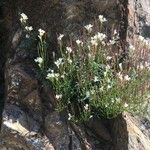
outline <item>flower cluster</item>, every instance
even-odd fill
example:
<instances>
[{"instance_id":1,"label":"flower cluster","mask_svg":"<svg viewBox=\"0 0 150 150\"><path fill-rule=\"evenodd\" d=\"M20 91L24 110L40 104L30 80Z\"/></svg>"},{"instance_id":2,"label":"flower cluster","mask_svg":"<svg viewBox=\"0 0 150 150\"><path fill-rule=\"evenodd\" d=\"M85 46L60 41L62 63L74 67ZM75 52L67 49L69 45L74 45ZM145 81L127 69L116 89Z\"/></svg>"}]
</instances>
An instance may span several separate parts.
<instances>
[{"instance_id":1,"label":"flower cluster","mask_svg":"<svg viewBox=\"0 0 150 150\"><path fill-rule=\"evenodd\" d=\"M38 57L34 60L37 64L38 62L38 66L41 67L43 62L43 58L39 57Z\"/></svg>"},{"instance_id":2,"label":"flower cluster","mask_svg":"<svg viewBox=\"0 0 150 150\"><path fill-rule=\"evenodd\" d=\"M21 23L26 23L26 22L28 19L27 15L23 13L21 13L20 17L21 15L20 19Z\"/></svg>"},{"instance_id":3,"label":"flower cluster","mask_svg":"<svg viewBox=\"0 0 150 150\"><path fill-rule=\"evenodd\" d=\"M107 20L103 15L99 15L99 21L102 23L106 22Z\"/></svg>"},{"instance_id":4,"label":"flower cluster","mask_svg":"<svg viewBox=\"0 0 150 150\"><path fill-rule=\"evenodd\" d=\"M148 83L150 82L150 61L148 57L150 50L145 50L148 45L149 41L142 38L144 37L139 37L139 40L143 42L144 40L144 48L136 47L135 44L130 44L126 55L129 56L125 59L121 59L125 56L121 49L118 49L119 45L119 36L116 29L112 34L112 37L108 37L106 33L101 31L96 28L94 24L90 24L83 27L84 28L86 36L78 39L68 44L64 43L65 34L60 34L57 39L60 48L59 57L54 57L53 64L49 67L53 69L46 69L46 79L50 81L55 92L55 98L57 102L57 110L61 111L65 109L68 114L68 120L77 121L84 121L89 119L92 117L96 117L113 118L124 111L135 112L142 109L143 100L150 91L147 87L149 87ZM44 47L45 37L45 31L39 28L39 34L38 36L40 40L39 47L39 57L35 60L41 68L43 66L46 59L46 55ZM100 27L102 27L103 23L107 21L102 15L99 15ZM137 53L134 51L140 49Z\"/></svg>"}]
</instances>

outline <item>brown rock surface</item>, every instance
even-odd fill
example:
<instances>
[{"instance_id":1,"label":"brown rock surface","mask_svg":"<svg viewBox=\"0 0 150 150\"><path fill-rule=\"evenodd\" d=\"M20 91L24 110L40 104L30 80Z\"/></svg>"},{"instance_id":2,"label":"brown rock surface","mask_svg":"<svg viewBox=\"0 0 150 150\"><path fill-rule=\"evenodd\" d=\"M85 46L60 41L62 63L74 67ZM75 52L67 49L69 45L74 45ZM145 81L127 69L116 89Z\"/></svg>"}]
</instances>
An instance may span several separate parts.
<instances>
[{"instance_id":1,"label":"brown rock surface","mask_svg":"<svg viewBox=\"0 0 150 150\"><path fill-rule=\"evenodd\" d=\"M32 40L30 41L24 38L23 34L20 28L19 21L18 12L22 12L28 15L30 24L34 26L34 30L41 28L46 30L49 41L48 50L53 51L57 49L56 38L57 34L62 33L69 34L75 37L79 36L81 31L82 26L92 22L100 13L107 17L110 23L108 27L108 31L112 25L119 30L120 36L123 41L129 38L131 39L133 34L141 34L148 37L149 25L149 7L149 0L129 0L128 6L126 1L120 0L84 0L80 1L76 0L35 0L17 0L15 1L9 0L3 5L4 23L3 27L9 31L8 38L8 44L7 48L8 54L7 62L5 66L5 76L6 94L4 110L2 116L2 124L0 136L0 149L23 150L78 150L82 149L89 150L149 150L150 145L149 138L149 129L140 126L140 121L144 118L140 118L138 123L128 114L121 116L114 120L108 120L107 124L99 120L89 123L88 126L71 124L67 120L67 114L55 112L55 100L53 97L51 89L44 84L37 76L37 70L33 60L36 56L36 41ZM4 71L3 66L0 66L0 70ZM0 52L2 52L2 48L0 46Z\"/></svg>"}]
</instances>

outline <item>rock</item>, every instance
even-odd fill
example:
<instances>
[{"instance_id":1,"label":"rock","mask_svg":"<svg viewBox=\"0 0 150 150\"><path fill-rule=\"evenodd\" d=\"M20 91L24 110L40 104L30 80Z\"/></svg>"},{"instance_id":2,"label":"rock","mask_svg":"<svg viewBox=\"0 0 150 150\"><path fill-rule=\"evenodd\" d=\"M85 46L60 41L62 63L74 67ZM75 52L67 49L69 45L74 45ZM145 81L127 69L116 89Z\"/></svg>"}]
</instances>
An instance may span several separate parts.
<instances>
[{"instance_id":1,"label":"rock","mask_svg":"<svg viewBox=\"0 0 150 150\"><path fill-rule=\"evenodd\" d=\"M97 118L92 118L88 123L87 121L87 126L99 137L104 140L105 140L109 143L113 142L112 141L111 135L110 134L108 130L103 124L102 121L103 123L103 121Z\"/></svg>"},{"instance_id":2,"label":"rock","mask_svg":"<svg viewBox=\"0 0 150 150\"><path fill-rule=\"evenodd\" d=\"M7 104L3 113L3 122L1 130L0 139L0 145L1 147L10 148L15 150L19 149L30 150L40 150L44 148L46 150L46 148L52 150L54 149L52 145L46 137L41 137L40 133L39 135L40 129L40 124L34 120L30 117L22 110L18 107L14 105L9 105ZM46 147L45 145L46 143Z\"/></svg>"},{"instance_id":3,"label":"rock","mask_svg":"<svg viewBox=\"0 0 150 150\"><path fill-rule=\"evenodd\" d=\"M120 32L120 37L124 44L128 40L134 39L133 34L141 34L146 37L149 37L150 27L149 19L150 15L149 10L149 0L129 0L128 2L123 0L84 0L80 1L76 0L44 0L17 0L15 1L7 1L3 12L6 17L6 24L6 28L10 30L5 41L9 41L6 51L9 51L7 61L7 63L0 59L0 70L2 70L2 82L4 79L4 73L5 75L6 99L4 109L2 116L2 126L0 136L0 149L25 150L70 150L68 149L77 150L109 150L113 149L118 150L148 150L150 146L149 135L149 129L141 128L140 124L136 123L137 117L132 117L128 114L109 121L107 125L103 124L100 120L94 120L88 123L88 126L78 125L67 121L64 114L56 112L55 109L56 104L54 95L50 88L46 87L37 76L36 66L33 60L37 55L37 41L35 40L25 38L22 31L19 26L18 21L18 9L22 13L27 14L29 21L29 25L32 25L34 29L33 33L37 33L38 28L45 29L48 40L48 53L51 53L57 50L57 36L60 32L79 39L83 26L93 22L100 14L104 15L108 20L107 27L108 33L116 29ZM3 49L2 56L6 56ZM3 29L0 22L0 29ZM7 64L4 71L4 64ZM2 95L4 95L4 90L2 90ZM1 47L0 45L0 52L2 52Z\"/></svg>"},{"instance_id":4,"label":"rock","mask_svg":"<svg viewBox=\"0 0 150 150\"><path fill-rule=\"evenodd\" d=\"M58 112L53 112L53 113L46 116L45 117L45 127L46 133L49 138L52 142L55 148L55 149L66 150L68 149L69 141L68 131L66 123L61 120L60 115Z\"/></svg>"},{"instance_id":5,"label":"rock","mask_svg":"<svg viewBox=\"0 0 150 150\"><path fill-rule=\"evenodd\" d=\"M140 128L136 122L135 119L136 118L131 116L127 113L125 113L122 117L120 116L119 118L115 119L113 128L112 129L112 133L114 138L115 148L115 149L126 150L149 150L150 146L150 140L149 136L144 134L140 129Z\"/></svg>"},{"instance_id":6,"label":"rock","mask_svg":"<svg viewBox=\"0 0 150 150\"><path fill-rule=\"evenodd\" d=\"M150 29L150 14L149 10L150 6L150 1L148 0L130 0L128 6L129 13L128 18L128 34L129 38L133 38L133 35L136 34L141 35L147 38L149 38L150 36L149 37Z\"/></svg>"},{"instance_id":7,"label":"rock","mask_svg":"<svg viewBox=\"0 0 150 150\"><path fill-rule=\"evenodd\" d=\"M39 96L38 89L38 81L34 77L36 76L32 74L33 70L31 67L32 66L27 66L26 65L27 69L31 68L30 73L30 75L27 71L23 64L18 64L16 65L10 65L7 71L8 79L8 89L7 102L11 103L12 104L16 104L20 105L24 107L24 109L28 110L29 113L32 114L33 117L41 122L42 122L42 104L41 100Z\"/></svg>"}]
</instances>

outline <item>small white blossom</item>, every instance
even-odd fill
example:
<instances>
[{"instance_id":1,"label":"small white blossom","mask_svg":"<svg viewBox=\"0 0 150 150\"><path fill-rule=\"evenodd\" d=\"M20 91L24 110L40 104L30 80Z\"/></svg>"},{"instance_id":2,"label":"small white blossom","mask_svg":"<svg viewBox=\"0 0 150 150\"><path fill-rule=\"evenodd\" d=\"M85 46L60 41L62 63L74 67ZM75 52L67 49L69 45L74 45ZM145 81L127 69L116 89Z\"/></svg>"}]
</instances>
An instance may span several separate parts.
<instances>
[{"instance_id":1,"label":"small white blossom","mask_svg":"<svg viewBox=\"0 0 150 150\"><path fill-rule=\"evenodd\" d=\"M89 119L90 117L90 120L93 116L94 115L90 115Z\"/></svg>"},{"instance_id":2,"label":"small white blossom","mask_svg":"<svg viewBox=\"0 0 150 150\"><path fill-rule=\"evenodd\" d=\"M144 37L140 35L139 38L139 40L143 42L144 41Z\"/></svg>"},{"instance_id":3,"label":"small white blossom","mask_svg":"<svg viewBox=\"0 0 150 150\"><path fill-rule=\"evenodd\" d=\"M39 57L37 57L34 61L40 64L43 63L43 58Z\"/></svg>"},{"instance_id":4,"label":"small white blossom","mask_svg":"<svg viewBox=\"0 0 150 150\"><path fill-rule=\"evenodd\" d=\"M56 95L56 99L61 99L62 97L62 95L60 94L58 95Z\"/></svg>"},{"instance_id":5,"label":"small white blossom","mask_svg":"<svg viewBox=\"0 0 150 150\"><path fill-rule=\"evenodd\" d=\"M129 106L128 105L126 102L124 105L125 108Z\"/></svg>"},{"instance_id":6,"label":"small white blossom","mask_svg":"<svg viewBox=\"0 0 150 150\"><path fill-rule=\"evenodd\" d=\"M39 36L37 37L41 38L45 33L45 31L41 29L39 29L38 32L39 32Z\"/></svg>"},{"instance_id":7,"label":"small white blossom","mask_svg":"<svg viewBox=\"0 0 150 150\"><path fill-rule=\"evenodd\" d=\"M118 78L122 81L123 80L123 76L120 71L119 73L117 73Z\"/></svg>"},{"instance_id":8,"label":"small white blossom","mask_svg":"<svg viewBox=\"0 0 150 150\"><path fill-rule=\"evenodd\" d=\"M30 35L28 34L25 35L26 38L30 38Z\"/></svg>"},{"instance_id":9,"label":"small white blossom","mask_svg":"<svg viewBox=\"0 0 150 150\"><path fill-rule=\"evenodd\" d=\"M111 56L107 56L106 58L107 60L111 60L113 58Z\"/></svg>"},{"instance_id":10,"label":"small white blossom","mask_svg":"<svg viewBox=\"0 0 150 150\"><path fill-rule=\"evenodd\" d=\"M59 74L57 73L48 73L46 79L55 78L57 79L59 76Z\"/></svg>"},{"instance_id":11,"label":"small white blossom","mask_svg":"<svg viewBox=\"0 0 150 150\"><path fill-rule=\"evenodd\" d=\"M69 57L67 60L70 65L72 62L72 61Z\"/></svg>"},{"instance_id":12,"label":"small white blossom","mask_svg":"<svg viewBox=\"0 0 150 150\"><path fill-rule=\"evenodd\" d=\"M135 50L135 47L132 45L131 46L130 44L129 49L133 51Z\"/></svg>"},{"instance_id":13,"label":"small white blossom","mask_svg":"<svg viewBox=\"0 0 150 150\"><path fill-rule=\"evenodd\" d=\"M99 80L97 76L94 77L94 82L98 82Z\"/></svg>"},{"instance_id":14,"label":"small white blossom","mask_svg":"<svg viewBox=\"0 0 150 150\"><path fill-rule=\"evenodd\" d=\"M78 39L79 40L76 40L77 45L80 46L78 45L83 45L83 42L82 41Z\"/></svg>"},{"instance_id":15,"label":"small white blossom","mask_svg":"<svg viewBox=\"0 0 150 150\"><path fill-rule=\"evenodd\" d=\"M139 69L142 70L144 69L144 65L142 63L136 67Z\"/></svg>"},{"instance_id":16,"label":"small white blossom","mask_svg":"<svg viewBox=\"0 0 150 150\"><path fill-rule=\"evenodd\" d=\"M109 85L108 84L107 89L111 89L112 87L113 86Z\"/></svg>"},{"instance_id":17,"label":"small white blossom","mask_svg":"<svg viewBox=\"0 0 150 150\"><path fill-rule=\"evenodd\" d=\"M88 91L87 90L86 95L87 98L90 97L90 92Z\"/></svg>"},{"instance_id":18,"label":"small white blossom","mask_svg":"<svg viewBox=\"0 0 150 150\"><path fill-rule=\"evenodd\" d=\"M24 28L28 31L32 31L33 29L33 27L31 26L27 26Z\"/></svg>"},{"instance_id":19,"label":"small white blossom","mask_svg":"<svg viewBox=\"0 0 150 150\"><path fill-rule=\"evenodd\" d=\"M113 40L109 40L108 46L109 45L114 45L116 42L114 39Z\"/></svg>"},{"instance_id":20,"label":"small white blossom","mask_svg":"<svg viewBox=\"0 0 150 150\"><path fill-rule=\"evenodd\" d=\"M86 30L90 33L92 30L93 25L89 24L89 25L84 26Z\"/></svg>"},{"instance_id":21,"label":"small white blossom","mask_svg":"<svg viewBox=\"0 0 150 150\"><path fill-rule=\"evenodd\" d=\"M111 97L111 102L114 103L116 101L112 98Z\"/></svg>"},{"instance_id":22,"label":"small white blossom","mask_svg":"<svg viewBox=\"0 0 150 150\"><path fill-rule=\"evenodd\" d=\"M60 65L63 64L63 58L59 58L58 60L54 62L57 67L59 68Z\"/></svg>"},{"instance_id":23,"label":"small white blossom","mask_svg":"<svg viewBox=\"0 0 150 150\"><path fill-rule=\"evenodd\" d=\"M66 47L67 52L71 53L72 52L72 48L70 47Z\"/></svg>"},{"instance_id":24,"label":"small white blossom","mask_svg":"<svg viewBox=\"0 0 150 150\"><path fill-rule=\"evenodd\" d=\"M47 71L48 72L54 73L54 70L53 70L49 68Z\"/></svg>"},{"instance_id":25,"label":"small white blossom","mask_svg":"<svg viewBox=\"0 0 150 150\"><path fill-rule=\"evenodd\" d=\"M103 15L99 15L99 21L102 23L107 21L106 18L105 19Z\"/></svg>"},{"instance_id":26,"label":"small white blossom","mask_svg":"<svg viewBox=\"0 0 150 150\"><path fill-rule=\"evenodd\" d=\"M106 34L105 34L98 32L97 35L97 39L101 41L102 41L107 37Z\"/></svg>"},{"instance_id":27,"label":"small white blossom","mask_svg":"<svg viewBox=\"0 0 150 150\"><path fill-rule=\"evenodd\" d=\"M89 105L87 103L84 107L85 110L87 111L89 109Z\"/></svg>"},{"instance_id":28,"label":"small white blossom","mask_svg":"<svg viewBox=\"0 0 150 150\"><path fill-rule=\"evenodd\" d=\"M127 75L125 75L124 78L124 80L129 81L131 78Z\"/></svg>"},{"instance_id":29,"label":"small white blossom","mask_svg":"<svg viewBox=\"0 0 150 150\"><path fill-rule=\"evenodd\" d=\"M145 67L150 67L150 61L146 62L145 63Z\"/></svg>"},{"instance_id":30,"label":"small white blossom","mask_svg":"<svg viewBox=\"0 0 150 150\"><path fill-rule=\"evenodd\" d=\"M116 28L113 33L115 35L117 35L118 34Z\"/></svg>"},{"instance_id":31,"label":"small white blossom","mask_svg":"<svg viewBox=\"0 0 150 150\"><path fill-rule=\"evenodd\" d=\"M119 63L119 66L120 70L123 70L122 63Z\"/></svg>"},{"instance_id":32,"label":"small white blossom","mask_svg":"<svg viewBox=\"0 0 150 150\"><path fill-rule=\"evenodd\" d=\"M57 37L58 41L61 41L64 36L64 34L60 34L58 38Z\"/></svg>"},{"instance_id":33,"label":"small white blossom","mask_svg":"<svg viewBox=\"0 0 150 150\"><path fill-rule=\"evenodd\" d=\"M90 91L92 95L96 92L95 91L94 89Z\"/></svg>"},{"instance_id":34,"label":"small white blossom","mask_svg":"<svg viewBox=\"0 0 150 150\"><path fill-rule=\"evenodd\" d=\"M62 76L61 74L61 78L65 78L65 77L64 73Z\"/></svg>"},{"instance_id":35,"label":"small white blossom","mask_svg":"<svg viewBox=\"0 0 150 150\"><path fill-rule=\"evenodd\" d=\"M68 115L68 120L71 120L72 116L69 112Z\"/></svg>"},{"instance_id":36,"label":"small white blossom","mask_svg":"<svg viewBox=\"0 0 150 150\"><path fill-rule=\"evenodd\" d=\"M91 41L92 46L93 46L97 47L98 45L98 44L97 40L93 39Z\"/></svg>"},{"instance_id":37,"label":"small white blossom","mask_svg":"<svg viewBox=\"0 0 150 150\"><path fill-rule=\"evenodd\" d=\"M27 15L23 13L21 13L21 18L20 19L21 23L24 22L26 22L28 19Z\"/></svg>"},{"instance_id":38,"label":"small white blossom","mask_svg":"<svg viewBox=\"0 0 150 150\"><path fill-rule=\"evenodd\" d=\"M117 98L115 99L117 103L120 103L121 99L119 98Z\"/></svg>"}]
</instances>

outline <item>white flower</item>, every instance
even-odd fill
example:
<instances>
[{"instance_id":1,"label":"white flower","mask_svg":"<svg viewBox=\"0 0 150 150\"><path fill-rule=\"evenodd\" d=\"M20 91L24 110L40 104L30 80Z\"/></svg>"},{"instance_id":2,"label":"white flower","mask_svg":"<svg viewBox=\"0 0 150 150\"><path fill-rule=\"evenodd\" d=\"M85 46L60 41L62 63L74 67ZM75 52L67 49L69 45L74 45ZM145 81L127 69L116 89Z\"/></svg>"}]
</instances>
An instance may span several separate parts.
<instances>
[{"instance_id":1,"label":"white flower","mask_svg":"<svg viewBox=\"0 0 150 150\"><path fill-rule=\"evenodd\" d=\"M142 63L136 67L139 69L142 70L144 69L144 65Z\"/></svg>"},{"instance_id":2,"label":"white flower","mask_svg":"<svg viewBox=\"0 0 150 150\"><path fill-rule=\"evenodd\" d=\"M39 36L37 37L41 38L45 33L45 31L41 29L39 29L38 32L39 32Z\"/></svg>"},{"instance_id":3,"label":"white flower","mask_svg":"<svg viewBox=\"0 0 150 150\"><path fill-rule=\"evenodd\" d=\"M31 26L27 26L24 28L28 31L32 31L33 29L33 27Z\"/></svg>"},{"instance_id":4,"label":"white flower","mask_svg":"<svg viewBox=\"0 0 150 150\"><path fill-rule=\"evenodd\" d=\"M91 41L92 46L93 46L97 47L98 45L98 44L97 40L93 39Z\"/></svg>"},{"instance_id":5,"label":"white flower","mask_svg":"<svg viewBox=\"0 0 150 150\"><path fill-rule=\"evenodd\" d=\"M48 73L46 79L56 78L56 80L59 76L59 74L57 73Z\"/></svg>"},{"instance_id":6,"label":"white flower","mask_svg":"<svg viewBox=\"0 0 150 150\"><path fill-rule=\"evenodd\" d=\"M63 64L62 60L63 62L63 58L59 58L58 60L54 62L57 67L59 68L60 65Z\"/></svg>"},{"instance_id":7,"label":"white flower","mask_svg":"<svg viewBox=\"0 0 150 150\"><path fill-rule=\"evenodd\" d=\"M68 120L71 120L72 116L69 112L68 115Z\"/></svg>"},{"instance_id":8,"label":"white flower","mask_svg":"<svg viewBox=\"0 0 150 150\"><path fill-rule=\"evenodd\" d=\"M60 95L56 95L56 99L61 99L62 97L61 93Z\"/></svg>"},{"instance_id":9,"label":"white flower","mask_svg":"<svg viewBox=\"0 0 150 150\"><path fill-rule=\"evenodd\" d=\"M115 99L117 103L120 103L121 99L119 98L117 98Z\"/></svg>"},{"instance_id":10,"label":"white flower","mask_svg":"<svg viewBox=\"0 0 150 150\"><path fill-rule=\"evenodd\" d=\"M87 90L86 95L87 98L90 97L90 92L88 91Z\"/></svg>"},{"instance_id":11,"label":"white flower","mask_svg":"<svg viewBox=\"0 0 150 150\"><path fill-rule=\"evenodd\" d=\"M20 21L22 22L26 22L28 19L27 15L23 13L21 13L21 16Z\"/></svg>"},{"instance_id":12,"label":"white flower","mask_svg":"<svg viewBox=\"0 0 150 150\"><path fill-rule=\"evenodd\" d=\"M143 42L144 41L144 37L140 35L139 38L139 40Z\"/></svg>"},{"instance_id":13,"label":"white flower","mask_svg":"<svg viewBox=\"0 0 150 150\"><path fill-rule=\"evenodd\" d=\"M46 79L54 78L55 76L55 74L53 73L48 73Z\"/></svg>"},{"instance_id":14,"label":"white flower","mask_svg":"<svg viewBox=\"0 0 150 150\"><path fill-rule=\"evenodd\" d=\"M111 102L114 103L116 101L112 98L111 97Z\"/></svg>"},{"instance_id":15,"label":"white flower","mask_svg":"<svg viewBox=\"0 0 150 150\"><path fill-rule=\"evenodd\" d=\"M70 47L66 47L66 49L70 54L72 52L72 48Z\"/></svg>"},{"instance_id":16,"label":"white flower","mask_svg":"<svg viewBox=\"0 0 150 150\"><path fill-rule=\"evenodd\" d=\"M57 37L58 41L61 41L64 36L64 34L60 34L58 38Z\"/></svg>"},{"instance_id":17,"label":"white flower","mask_svg":"<svg viewBox=\"0 0 150 150\"><path fill-rule=\"evenodd\" d=\"M90 117L90 120L93 116L94 115L90 115L89 119Z\"/></svg>"},{"instance_id":18,"label":"white flower","mask_svg":"<svg viewBox=\"0 0 150 150\"><path fill-rule=\"evenodd\" d=\"M94 89L90 91L92 95L96 92L95 91Z\"/></svg>"},{"instance_id":19,"label":"white flower","mask_svg":"<svg viewBox=\"0 0 150 150\"><path fill-rule=\"evenodd\" d=\"M26 38L30 38L30 35L28 34L25 35Z\"/></svg>"},{"instance_id":20,"label":"white flower","mask_svg":"<svg viewBox=\"0 0 150 150\"><path fill-rule=\"evenodd\" d=\"M77 45L80 46L78 45L83 45L83 42L82 41L78 39L79 40L76 40Z\"/></svg>"},{"instance_id":21,"label":"white flower","mask_svg":"<svg viewBox=\"0 0 150 150\"><path fill-rule=\"evenodd\" d=\"M84 107L85 110L88 110L89 109L89 105L87 103Z\"/></svg>"},{"instance_id":22,"label":"white flower","mask_svg":"<svg viewBox=\"0 0 150 150\"><path fill-rule=\"evenodd\" d=\"M116 28L113 33L115 35L117 35L118 34Z\"/></svg>"},{"instance_id":23,"label":"white flower","mask_svg":"<svg viewBox=\"0 0 150 150\"><path fill-rule=\"evenodd\" d=\"M120 70L123 70L122 63L119 63L119 66Z\"/></svg>"},{"instance_id":24,"label":"white flower","mask_svg":"<svg viewBox=\"0 0 150 150\"><path fill-rule=\"evenodd\" d=\"M62 76L61 74L61 78L65 78L65 77L64 73Z\"/></svg>"},{"instance_id":25,"label":"white flower","mask_svg":"<svg viewBox=\"0 0 150 150\"><path fill-rule=\"evenodd\" d=\"M26 14L22 13L21 12L21 17L25 20L29 19L28 18Z\"/></svg>"},{"instance_id":26,"label":"white flower","mask_svg":"<svg viewBox=\"0 0 150 150\"><path fill-rule=\"evenodd\" d=\"M123 80L123 76L120 71L119 73L117 73L118 78L122 81Z\"/></svg>"},{"instance_id":27,"label":"white flower","mask_svg":"<svg viewBox=\"0 0 150 150\"><path fill-rule=\"evenodd\" d=\"M134 46L130 44L129 49L133 51L135 50L135 47Z\"/></svg>"},{"instance_id":28,"label":"white flower","mask_svg":"<svg viewBox=\"0 0 150 150\"><path fill-rule=\"evenodd\" d=\"M94 82L98 82L99 80L97 76L94 77Z\"/></svg>"},{"instance_id":29,"label":"white flower","mask_svg":"<svg viewBox=\"0 0 150 150\"><path fill-rule=\"evenodd\" d=\"M111 60L113 58L111 56L107 56L106 58L107 60Z\"/></svg>"},{"instance_id":30,"label":"white flower","mask_svg":"<svg viewBox=\"0 0 150 150\"><path fill-rule=\"evenodd\" d=\"M105 19L103 15L99 15L99 21L102 23L107 21L106 18Z\"/></svg>"},{"instance_id":31,"label":"white flower","mask_svg":"<svg viewBox=\"0 0 150 150\"><path fill-rule=\"evenodd\" d=\"M49 68L47 71L48 72L54 73L54 70L53 70Z\"/></svg>"},{"instance_id":32,"label":"white flower","mask_svg":"<svg viewBox=\"0 0 150 150\"><path fill-rule=\"evenodd\" d=\"M150 65L150 61L146 62L145 63L145 67L149 67Z\"/></svg>"},{"instance_id":33,"label":"white flower","mask_svg":"<svg viewBox=\"0 0 150 150\"><path fill-rule=\"evenodd\" d=\"M124 78L124 80L129 81L131 78L127 75L125 75Z\"/></svg>"},{"instance_id":34,"label":"white flower","mask_svg":"<svg viewBox=\"0 0 150 150\"><path fill-rule=\"evenodd\" d=\"M40 64L44 63L43 62L43 58L39 57L37 57L34 61Z\"/></svg>"},{"instance_id":35,"label":"white flower","mask_svg":"<svg viewBox=\"0 0 150 150\"><path fill-rule=\"evenodd\" d=\"M104 77L108 76L107 75L107 71L104 72Z\"/></svg>"},{"instance_id":36,"label":"white flower","mask_svg":"<svg viewBox=\"0 0 150 150\"><path fill-rule=\"evenodd\" d=\"M90 33L92 30L93 25L89 24L89 25L84 26L86 30Z\"/></svg>"},{"instance_id":37,"label":"white flower","mask_svg":"<svg viewBox=\"0 0 150 150\"><path fill-rule=\"evenodd\" d=\"M67 60L70 65L72 62L72 61L69 57Z\"/></svg>"},{"instance_id":38,"label":"white flower","mask_svg":"<svg viewBox=\"0 0 150 150\"><path fill-rule=\"evenodd\" d=\"M125 108L129 106L128 105L126 102L124 105Z\"/></svg>"},{"instance_id":39,"label":"white flower","mask_svg":"<svg viewBox=\"0 0 150 150\"><path fill-rule=\"evenodd\" d=\"M97 35L97 39L101 41L103 41L107 36L105 34L98 32Z\"/></svg>"},{"instance_id":40,"label":"white flower","mask_svg":"<svg viewBox=\"0 0 150 150\"><path fill-rule=\"evenodd\" d=\"M111 89L112 87L113 86L109 85L108 84L107 89Z\"/></svg>"},{"instance_id":41,"label":"white flower","mask_svg":"<svg viewBox=\"0 0 150 150\"><path fill-rule=\"evenodd\" d=\"M109 40L108 46L109 45L114 45L116 42L114 39L113 40Z\"/></svg>"}]
</instances>

